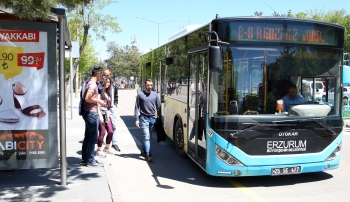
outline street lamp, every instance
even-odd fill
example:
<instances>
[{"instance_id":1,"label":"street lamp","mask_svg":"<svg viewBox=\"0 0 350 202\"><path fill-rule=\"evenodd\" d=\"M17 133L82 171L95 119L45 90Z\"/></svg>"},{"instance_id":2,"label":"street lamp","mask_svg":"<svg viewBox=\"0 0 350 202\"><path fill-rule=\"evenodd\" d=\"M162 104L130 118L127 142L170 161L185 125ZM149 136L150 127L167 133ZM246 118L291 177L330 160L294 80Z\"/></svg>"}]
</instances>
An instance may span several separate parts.
<instances>
[{"instance_id":1,"label":"street lamp","mask_svg":"<svg viewBox=\"0 0 350 202\"><path fill-rule=\"evenodd\" d=\"M137 18L145 20L153 23L158 25L158 48L159 46L159 25L161 24L170 23L168 22L178 21L182 19L176 19L163 22L155 22L138 16L134 16Z\"/></svg>"}]
</instances>

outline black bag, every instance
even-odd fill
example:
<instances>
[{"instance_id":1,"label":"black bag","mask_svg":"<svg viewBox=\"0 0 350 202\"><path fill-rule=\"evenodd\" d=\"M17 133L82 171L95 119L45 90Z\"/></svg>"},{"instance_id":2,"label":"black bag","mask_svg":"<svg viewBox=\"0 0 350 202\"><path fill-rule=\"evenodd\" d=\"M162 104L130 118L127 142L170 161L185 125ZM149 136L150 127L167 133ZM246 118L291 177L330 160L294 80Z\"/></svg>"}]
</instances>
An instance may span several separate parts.
<instances>
[{"instance_id":1,"label":"black bag","mask_svg":"<svg viewBox=\"0 0 350 202\"><path fill-rule=\"evenodd\" d=\"M166 141L166 135L163 125L161 118L157 118L156 120L155 127L157 134L157 143L161 142L162 141Z\"/></svg>"},{"instance_id":2,"label":"black bag","mask_svg":"<svg viewBox=\"0 0 350 202\"><path fill-rule=\"evenodd\" d=\"M104 114L102 115L104 120L103 120L105 124L107 124L109 120L108 121L108 117L107 114Z\"/></svg>"},{"instance_id":3,"label":"black bag","mask_svg":"<svg viewBox=\"0 0 350 202\"><path fill-rule=\"evenodd\" d=\"M86 86L87 83L85 82L82 87L81 91L80 92L80 99L78 111L79 111L79 112L80 117L83 113L84 109L84 102L86 94L85 90Z\"/></svg>"},{"instance_id":4,"label":"black bag","mask_svg":"<svg viewBox=\"0 0 350 202\"><path fill-rule=\"evenodd\" d=\"M199 117L198 120L198 139L201 140L202 140L203 134L203 128L204 130L203 123L203 117Z\"/></svg>"}]
</instances>

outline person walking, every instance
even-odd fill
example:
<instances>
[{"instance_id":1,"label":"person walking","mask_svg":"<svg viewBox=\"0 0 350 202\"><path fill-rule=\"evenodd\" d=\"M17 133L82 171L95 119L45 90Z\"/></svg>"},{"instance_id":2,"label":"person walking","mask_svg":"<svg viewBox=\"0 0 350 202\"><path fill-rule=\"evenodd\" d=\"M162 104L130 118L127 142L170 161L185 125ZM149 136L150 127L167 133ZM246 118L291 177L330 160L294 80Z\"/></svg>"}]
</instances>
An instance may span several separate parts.
<instances>
[{"instance_id":1,"label":"person walking","mask_svg":"<svg viewBox=\"0 0 350 202\"><path fill-rule=\"evenodd\" d=\"M159 118L161 114L161 107L160 100L157 93L152 91L153 83L151 79L145 79L145 90L139 93L136 98L135 106L134 115L136 119L135 125L142 129L144 141L142 148L141 155L148 159L146 161L152 161L153 157L151 153L150 144L150 140L151 134L155 121L156 116L155 112L156 110Z\"/></svg>"},{"instance_id":2,"label":"person walking","mask_svg":"<svg viewBox=\"0 0 350 202\"><path fill-rule=\"evenodd\" d=\"M97 141L98 131L99 117L97 112L98 110L98 104L101 106L105 106L105 101L98 99L98 94L99 96L98 90L97 81L99 81L102 73L102 67L98 66L94 66L92 71L92 75L89 81L84 89L83 95L84 99L84 107L82 111L82 115L85 122L85 129L84 138L82 146L82 165L93 166L98 167L98 166L102 167L105 165L95 159L95 145Z\"/></svg>"},{"instance_id":3,"label":"person walking","mask_svg":"<svg viewBox=\"0 0 350 202\"><path fill-rule=\"evenodd\" d=\"M207 109L206 111L207 105L207 99L206 90L206 86L204 83L202 88L203 90L199 98L199 105L201 114L200 123L199 121L200 126L199 128L198 139L202 141L203 133L205 138L206 132L206 115Z\"/></svg>"},{"instance_id":4,"label":"person walking","mask_svg":"<svg viewBox=\"0 0 350 202\"><path fill-rule=\"evenodd\" d=\"M100 99L104 101L105 105L106 106L102 106L98 105L99 125L99 133L98 142L97 140L98 147L96 153L99 157L104 158L108 154L115 155L115 152L110 149L110 144L112 140L113 132L112 120L113 120L110 110L111 108L111 100L112 102L111 93L111 87L112 81L109 77L104 77L101 83L100 81L100 85L101 84L103 88L100 97ZM102 152L102 146L106 131L107 131L107 135L105 148L104 148Z\"/></svg>"},{"instance_id":5,"label":"person walking","mask_svg":"<svg viewBox=\"0 0 350 202\"><path fill-rule=\"evenodd\" d=\"M180 90L180 87L181 85L179 81L176 81L176 95L178 95Z\"/></svg>"},{"instance_id":6,"label":"person walking","mask_svg":"<svg viewBox=\"0 0 350 202\"><path fill-rule=\"evenodd\" d=\"M169 81L166 86L167 91L167 95L170 96L171 96L171 84Z\"/></svg>"},{"instance_id":7,"label":"person walking","mask_svg":"<svg viewBox=\"0 0 350 202\"><path fill-rule=\"evenodd\" d=\"M112 142L112 146L117 152L121 151L117 144L117 139L116 122L117 114L118 96L118 85L115 83L113 81L110 90L111 88L111 99L112 97L110 112L111 112L112 120L113 131ZM112 77L111 71L107 69L103 71L103 76L111 79Z\"/></svg>"}]
</instances>

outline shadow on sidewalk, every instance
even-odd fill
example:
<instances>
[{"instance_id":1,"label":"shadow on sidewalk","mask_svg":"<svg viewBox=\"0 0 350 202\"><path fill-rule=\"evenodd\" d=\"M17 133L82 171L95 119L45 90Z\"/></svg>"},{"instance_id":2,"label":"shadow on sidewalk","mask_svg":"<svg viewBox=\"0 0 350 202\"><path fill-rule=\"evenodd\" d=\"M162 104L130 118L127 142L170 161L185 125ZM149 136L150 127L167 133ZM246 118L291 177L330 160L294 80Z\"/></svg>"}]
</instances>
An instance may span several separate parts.
<instances>
[{"instance_id":1,"label":"shadow on sidewalk","mask_svg":"<svg viewBox=\"0 0 350 202\"><path fill-rule=\"evenodd\" d=\"M61 180L61 174L60 167L56 168L47 168L15 170L0 170L0 200L5 200L9 199L13 200L18 199L29 199L33 197L41 197L45 198L52 197L61 192L72 188L68 185L82 183L86 181L101 177L99 173L93 172L88 172L83 170L87 168L80 166L80 159L75 157L67 157L67 178L68 186L60 186Z\"/></svg>"}]
</instances>

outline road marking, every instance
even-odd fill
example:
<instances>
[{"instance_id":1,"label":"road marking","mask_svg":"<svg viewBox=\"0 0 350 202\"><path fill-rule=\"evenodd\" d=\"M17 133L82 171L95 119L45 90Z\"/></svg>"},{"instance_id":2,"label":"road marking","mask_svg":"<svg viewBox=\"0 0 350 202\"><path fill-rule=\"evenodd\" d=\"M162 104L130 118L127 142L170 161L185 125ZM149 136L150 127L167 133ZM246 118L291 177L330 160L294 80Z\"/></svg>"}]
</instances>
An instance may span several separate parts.
<instances>
[{"instance_id":1,"label":"road marking","mask_svg":"<svg viewBox=\"0 0 350 202\"><path fill-rule=\"evenodd\" d=\"M238 190L242 191L243 192L255 201L266 201L265 199L260 196L249 189L245 187L241 184L232 178L224 178L233 185L238 188Z\"/></svg>"},{"instance_id":2,"label":"road marking","mask_svg":"<svg viewBox=\"0 0 350 202\"><path fill-rule=\"evenodd\" d=\"M135 115L123 107L119 105L118 107L123 109L121 110L123 110L130 115L134 116L132 115Z\"/></svg>"}]
</instances>

